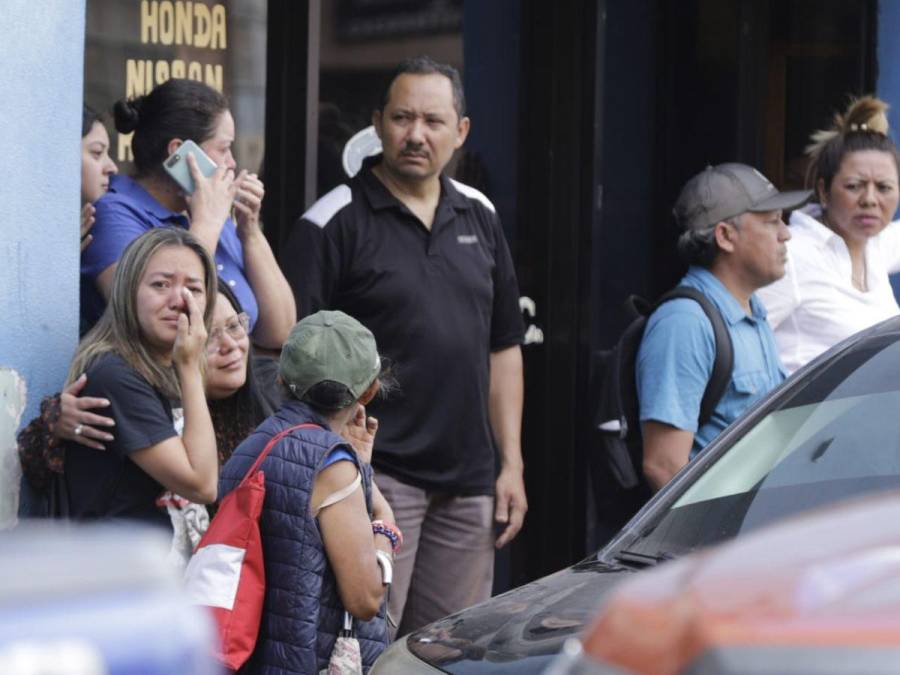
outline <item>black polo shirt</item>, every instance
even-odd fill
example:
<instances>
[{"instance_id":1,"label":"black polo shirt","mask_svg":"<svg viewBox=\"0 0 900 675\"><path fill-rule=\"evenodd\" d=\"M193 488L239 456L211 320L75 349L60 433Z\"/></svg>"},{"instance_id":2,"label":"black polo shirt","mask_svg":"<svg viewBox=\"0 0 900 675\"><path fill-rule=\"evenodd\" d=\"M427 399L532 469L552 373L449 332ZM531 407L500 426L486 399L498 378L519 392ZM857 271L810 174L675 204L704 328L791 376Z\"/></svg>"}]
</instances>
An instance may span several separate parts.
<instances>
[{"instance_id":1,"label":"black polo shirt","mask_svg":"<svg viewBox=\"0 0 900 675\"><path fill-rule=\"evenodd\" d=\"M338 309L358 319L374 333L381 355L389 358L399 387L387 400L374 401L368 409L380 422L373 459L375 467L410 485L460 494L492 494L495 475L495 451L488 419L489 353L521 343L524 332L516 277L502 227L491 203L479 191L441 176L441 195L431 231L386 189L370 169L381 156L368 159L357 176L325 195L308 210L289 232L282 256L282 267L294 291L301 317L322 309Z\"/></svg>"}]
</instances>

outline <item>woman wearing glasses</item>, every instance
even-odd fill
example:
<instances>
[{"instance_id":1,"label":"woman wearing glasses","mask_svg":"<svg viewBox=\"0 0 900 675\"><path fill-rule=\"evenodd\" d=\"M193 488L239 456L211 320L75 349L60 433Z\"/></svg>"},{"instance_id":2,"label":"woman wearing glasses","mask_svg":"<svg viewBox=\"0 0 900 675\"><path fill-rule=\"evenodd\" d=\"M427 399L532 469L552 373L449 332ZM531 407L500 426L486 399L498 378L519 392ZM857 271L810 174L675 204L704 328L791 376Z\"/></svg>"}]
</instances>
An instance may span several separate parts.
<instances>
[{"instance_id":1,"label":"woman wearing glasses","mask_svg":"<svg viewBox=\"0 0 900 675\"><path fill-rule=\"evenodd\" d=\"M223 463L230 457L232 450L250 434L256 426L274 410L277 404L265 395L266 388L257 381L253 369L248 332L249 319L229 287L220 282L207 344L206 393L216 439L219 462ZM41 405L41 415L33 420L18 436L18 449L24 475L34 489L55 500L59 498L56 489L65 469L65 441L75 442L99 450L105 450L105 444L112 442L116 432L112 418L98 413L109 407L109 401L99 397L78 397L70 393L73 386L82 387L87 379L83 374L60 395L46 398Z\"/></svg>"},{"instance_id":2,"label":"woman wearing glasses","mask_svg":"<svg viewBox=\"0 0 900 675\"><path fill-rule=\"evenodd\" d=\"M221 282L207 348L206 392L217 440L220 463L224 463L230 456L232 452L256 427L263 420L273 412L280 402L266 395L270 387L259 381L253 367L253 359L250 354L249 318L228 286Z\"/></svg>"}]
</instances>

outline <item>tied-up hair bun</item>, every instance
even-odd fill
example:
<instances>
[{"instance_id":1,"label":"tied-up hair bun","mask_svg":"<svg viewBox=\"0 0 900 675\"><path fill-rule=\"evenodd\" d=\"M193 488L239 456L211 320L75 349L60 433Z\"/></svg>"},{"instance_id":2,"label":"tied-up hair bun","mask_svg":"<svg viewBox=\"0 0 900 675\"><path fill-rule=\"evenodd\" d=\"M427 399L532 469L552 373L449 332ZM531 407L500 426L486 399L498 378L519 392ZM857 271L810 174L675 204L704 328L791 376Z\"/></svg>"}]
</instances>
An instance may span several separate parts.
<instances>
[{"instance_id":1,"label":"tied-up hair bun","mask_svg":"<svg viewBox=\"0 0 900 675\"><path fill-rule=\"evenodd\" d=\"M832 125L829 129L815 131L811 136L811 142L806 148L806 153L814 159L819 156L826 145L836 137L853 133L874 133L887 136L889 129L889 125L887 116L888 104L881 100L872 96L866 96L851 100L845 113L835 113Z\"/></svg>"},{"instance_id":2,"label":"tied-up hair bun","mask_svg":"<svg viewBox=\"0 0 900 675\"><path fill-rule=\"evenodd\" d=\"M820 191L830 190L832 180L839 171L845 156L850 153L872 150L889 154L900 169L896 147L888 134L889 126L887 115L888 105L883 101L872 96L866 96L852 100L845 112L835 114L831 128L814 132L811 137L811 143L806 149L809 160L806 176L806 185L815 189L817 198L821 201L822 195Z\"/></svg>"},{"instance_id":3,"label":"tied-up hair bun","mask_svg":"<svg viewBox=\"0 0 900 675\"><path fill-rule=\"evenodd\" d=\"M123 99L116 102L113 107L114 121L116 130L121 133L129 133L134 131L140 123L145 96L141 96L130 100Z\"/></svg>"}]
</instances>

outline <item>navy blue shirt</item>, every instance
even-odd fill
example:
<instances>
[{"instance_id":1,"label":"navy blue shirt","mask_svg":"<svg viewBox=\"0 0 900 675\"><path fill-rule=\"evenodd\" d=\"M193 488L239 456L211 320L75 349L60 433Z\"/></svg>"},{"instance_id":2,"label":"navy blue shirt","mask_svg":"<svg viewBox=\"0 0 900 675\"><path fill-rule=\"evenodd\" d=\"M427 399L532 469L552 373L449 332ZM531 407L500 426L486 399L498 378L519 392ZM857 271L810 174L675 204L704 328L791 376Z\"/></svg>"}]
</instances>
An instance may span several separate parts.
<instances>
[{"instance_id":1,"label":"navy blue shirt","mask_svg":"<svg viewBox=\"0 0 900 675\"><path fill-rule=\"evenodd\" d=\"M707 423L698 428L701 399L712 374L715 357L715 339L711 323L698 303L689 299L675 299L663 304L648 320L637 358L636 377L641 421L657 421L694 433L691 457L710 442L752 404L782 382L787 374L779 358L773 333L766 319L766 311L755 295L750 298L751 315L747 314L737 300L709 270L692 266L680 284L698 289L706 295L719 310L728 328L734 348L734 366L731 381Z\"/></svg>"},{"instance_id":2,"label":"navy blue shirt","mask_svg":"<svg viewBox=\"0 0 900 675\"><path fill-rule=\"evenodd\" d=\"M100 451L72 442L66 442L66 468L64 474L68 492L70 515L75 519L131 518L171 528L171 523L166 510L156 506L156 500L166 489L130 459L132 453L155 445L177 435L172 403L117 354L111 352L98 357L87 369L87 381L81 396L105 397L110 401L110 408L94 411L112 417L117 425L111 430L115 440L105 443L106 450Z\"/></svg>"},{"instance_id":3,"label":"navy blue shirt","mask_svg":"<svg viewBox=\"0 0 900 675\"><path fill-rule=\"evenodd\" d=\"M111 179L109 191L96 204L95 223L91 231L94 239L81 256L81 313L83 326L93 325L103 312L106 303L96 286L96 278L111 265L117 262L129 243L154 227L176 227L189 228L189 221L186 215L171 211L161 204L134 180L126 176L113 175ZM241 304L243 311L250 315L251 331L258 317L258 304L244 272L243 249L233 220L229 218L223 225L215 255L218 276L229 285Z\"/></svg>"}]
</instances>

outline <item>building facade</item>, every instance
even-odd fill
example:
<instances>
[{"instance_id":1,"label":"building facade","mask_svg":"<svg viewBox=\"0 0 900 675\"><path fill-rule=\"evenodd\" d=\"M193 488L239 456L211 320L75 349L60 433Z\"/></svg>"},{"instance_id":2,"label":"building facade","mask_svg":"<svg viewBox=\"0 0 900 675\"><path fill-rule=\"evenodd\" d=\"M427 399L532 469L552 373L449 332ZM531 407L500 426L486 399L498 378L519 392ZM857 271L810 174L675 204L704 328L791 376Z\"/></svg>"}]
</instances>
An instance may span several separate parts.
<instances>
[{"instance_id":1,"label":"building facade","mask_svg":"<svg viewBox=\"0 0 900 675\"><path fill-rule=\"evenodd\" d=\"M524 448L530 509L523 534L500 559L498 588L521 583L580 559L616 522L604 522L605 483L586 480L592 444L589 373L592 352L612 344L624 326L623 301L632 292L652 298L674 284L683 270L673 251L677 234L669 211L682 182L708 164L737 160L757 166L782 189L798 187L803 181L803 148L811 131L824 125L850 96L874 91L900 107L900 49L889 32L900 12L897 2L867 0L581 0L561 4L527 0L382 0L193 0L53 0L36 9L20 0L8 0L14 8L0 29L6 63L24 63L25 69L4 69L4 122L0 131L8 178L0 189L9 208L0 236L6 326L0 339L0 383L10 388L3 401L23 398L25 419L36 414L39 397L60 387L77 336L77 113L82 98L102 110L121 97L143 93L170 76L197 77L222 90L230 97L237 126L236 154L242 167L260 171L266 184L265 230L276 251L288 228L313 200L341 179L341 150L347 139L366 125L392 67L404 57L424 53L458 66L464 75L473 133L452 167L456 177L486 192L503 219L516 263L527 325ZM4 458L19 420L8 403L0 418ZM128 139L112 134L115 159L128 171ZM589 513L588 486L596 493Z\"/></svg>"}]
</instances>

